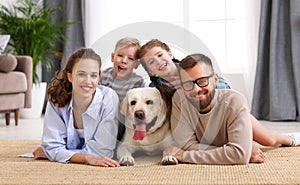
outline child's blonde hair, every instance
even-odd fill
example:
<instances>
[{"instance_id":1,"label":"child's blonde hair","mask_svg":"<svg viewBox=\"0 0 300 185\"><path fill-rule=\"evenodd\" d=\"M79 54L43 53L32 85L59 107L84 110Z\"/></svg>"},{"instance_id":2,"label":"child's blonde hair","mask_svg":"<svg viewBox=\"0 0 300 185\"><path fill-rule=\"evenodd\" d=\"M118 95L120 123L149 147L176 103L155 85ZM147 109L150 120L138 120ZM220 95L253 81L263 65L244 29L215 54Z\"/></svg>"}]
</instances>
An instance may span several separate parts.
<instances>
[{"instance_id":1,"label":"child's blonde hair","mask_svg":"<svg viewBox=\"0 0 300 185\"><path fill-rule=\"evenodd\" d=\"M125 37L121 39L116 43L114 52L116 53L116 52L122 48L129 47L135 47L139 50L141 46L140 47L140 43L138 39L130 37ZM136 58L138 56L135 56L135 57ZM138 53L137 51L136 55L137 53Z\"/></svg>"}]
</instances>

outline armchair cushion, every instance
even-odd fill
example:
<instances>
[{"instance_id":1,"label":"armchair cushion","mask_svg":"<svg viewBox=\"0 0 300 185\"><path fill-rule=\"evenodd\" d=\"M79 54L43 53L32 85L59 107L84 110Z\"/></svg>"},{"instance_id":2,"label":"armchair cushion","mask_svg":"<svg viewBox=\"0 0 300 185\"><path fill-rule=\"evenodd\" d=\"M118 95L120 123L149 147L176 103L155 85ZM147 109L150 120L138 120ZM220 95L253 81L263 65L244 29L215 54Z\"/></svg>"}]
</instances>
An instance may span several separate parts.
<instances>
[{"instance_id":1,"label":"armchair cushion","mask_svg":"<svg viewBox=\"0 0 300 185\"><path fill-rule=\"evenodd\" d=\"M0 55L0 72L4 72L7 73L12 71L16 68L17 64L17 60L15 56L11 54L6 54L4 55Z\"/></svg>"},{"instance_id":2,"label":"armchair cushion","mask_svg":"<svg viewBox=\"0 0 300 185\"><path fill-rule=\"evenodd\" d=\"M26 92L28 87L27 84L26 77L25 73L18 71L11 71L13 72L5 73L0 73L0 79L1 77L0 84L0 95L5 94L21 93L25 93Z\"/></svg>"}]
</instances>

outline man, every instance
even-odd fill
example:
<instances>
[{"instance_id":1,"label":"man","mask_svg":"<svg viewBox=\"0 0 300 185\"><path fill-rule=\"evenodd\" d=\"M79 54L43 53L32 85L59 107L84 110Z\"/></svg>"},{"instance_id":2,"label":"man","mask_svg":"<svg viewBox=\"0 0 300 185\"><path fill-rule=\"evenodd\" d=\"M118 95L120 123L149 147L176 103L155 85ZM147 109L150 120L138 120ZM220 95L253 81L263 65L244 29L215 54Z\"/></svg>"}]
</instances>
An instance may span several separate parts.
<instances>
[{"instance_id":1,"label":"man","mask_svg":"<svg viewBox=\"0 0 300 185\"><path fill-rule=\"evenodd\" d=\"M176 143L179 148L175 147L170 147L164 151L164 155L172 155L176 157L179 162L183 162L201 164L248 164L251 156L253 138L250 117L250 112L245 98L239 93L233 90L219 90L215 88L218 81L218 75L214 71L211 61L207 56L200 54L193 54L184 58L179 65L179 73L182 88L174 94L172 102L171 127L172 133Z\"/></svg>"}]
</instances>

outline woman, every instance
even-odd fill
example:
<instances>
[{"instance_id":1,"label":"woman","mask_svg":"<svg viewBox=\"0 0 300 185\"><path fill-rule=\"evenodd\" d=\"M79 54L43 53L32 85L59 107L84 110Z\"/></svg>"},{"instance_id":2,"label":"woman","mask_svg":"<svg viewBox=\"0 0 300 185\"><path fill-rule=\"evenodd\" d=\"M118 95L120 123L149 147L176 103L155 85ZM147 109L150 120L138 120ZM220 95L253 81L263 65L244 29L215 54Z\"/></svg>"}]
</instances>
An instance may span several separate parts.
<instances>
[{"instance_id":1,"label":"woman","mask_svg":"<svg viewBox=\"0 0 300 185\"><path fill-rule=\"evenodd\" d=\"M47 91L48 101L44 118L44 126L41 146L34 151L34 159L47 158L52 161L68 163L68 162L77 163L82 163L96 166L111 167L115 167L119 166L118 162L112 160L116 144L116 140L118 125L116 117L118 109L119 102L117 94L111 89L102 85L98 85L100 78L101 60L100 56L91 49L87 48L80 48L71 55L68 60L65 68L55 76Z\"/></svg>"},{"instance_id":2,"label":"woman","mask_svg":"<svg viewBox=\"0 0 300 185\"><path fill-rule=\"evenodd\" d=\"M153 39L148 42L142 46L138 54L138 57L142 65L148 73L150 75L150 79L155 87L159 89L166 103L169 110L168 117L170 114L172 102L171 100L173 95L177 88L180 88L179 77L177 66L178 61L174 58L172 53L168 45L157 39ZM291 136L283 135L275 131L270 131L265 129L258 121L255 117L251 115L251 119L253 132L253 139L258 143L265 146L274 146L279 145L294 146L298 145L295 140ZM264 162L265 158L264 153L260 150L254 146L251 157L250 162ZM230 88L224 79L219 76L219 80L217 88Z\"/></svg>"}]
</instances>

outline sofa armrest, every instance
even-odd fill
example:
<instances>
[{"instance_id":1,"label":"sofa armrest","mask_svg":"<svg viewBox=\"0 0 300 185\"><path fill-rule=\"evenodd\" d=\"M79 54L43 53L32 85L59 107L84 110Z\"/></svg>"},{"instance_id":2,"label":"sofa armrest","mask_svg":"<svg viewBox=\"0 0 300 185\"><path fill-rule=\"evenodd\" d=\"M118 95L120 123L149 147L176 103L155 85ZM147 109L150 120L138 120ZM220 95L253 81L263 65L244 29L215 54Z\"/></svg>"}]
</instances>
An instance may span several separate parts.
<instances>
[{"instance_id":1,"label":"sofa armrest","mask_svg":"<svg viewBox=\"0 0 300 185\"><path fill-rule=\"evenodd\" d=\"M24 108L31 108L32 104L32 71L33 65L32 58L29 56L16 56L17 60L17 65L15 71L17 71L24 72L26 76L27 84L27 90L25 93L25 103Z\"/></svg>"}]
</instances>

